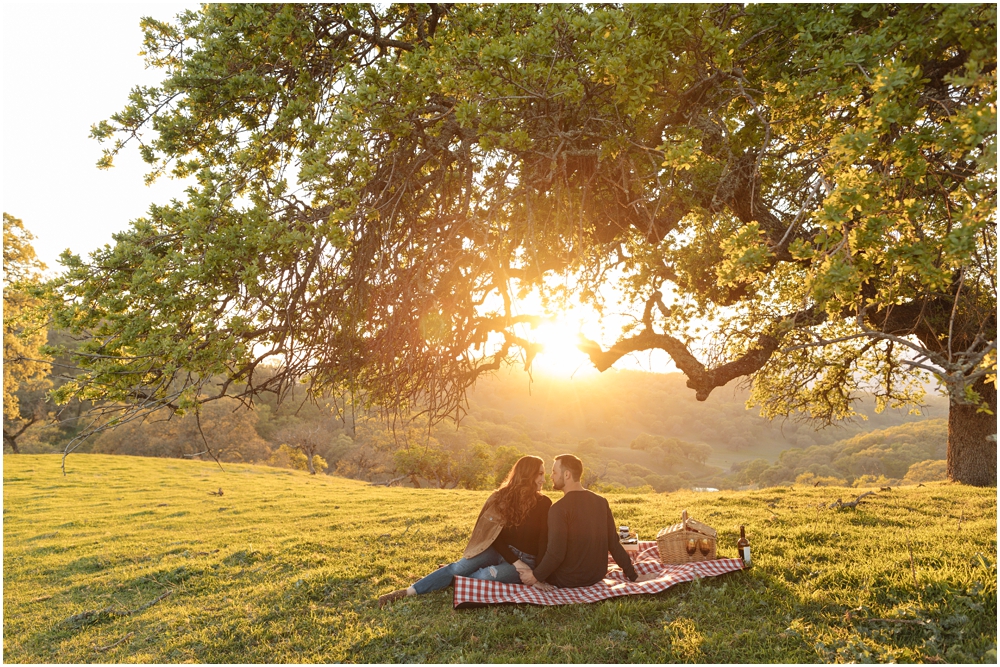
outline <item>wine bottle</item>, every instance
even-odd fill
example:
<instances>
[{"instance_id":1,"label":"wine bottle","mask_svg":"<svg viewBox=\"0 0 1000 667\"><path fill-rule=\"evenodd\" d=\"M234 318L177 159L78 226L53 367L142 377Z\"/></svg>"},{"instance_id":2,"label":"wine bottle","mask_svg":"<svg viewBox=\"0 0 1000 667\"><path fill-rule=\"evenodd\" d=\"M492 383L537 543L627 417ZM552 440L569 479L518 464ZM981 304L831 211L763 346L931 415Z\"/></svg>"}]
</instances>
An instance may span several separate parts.
<instances>
[{"instance_id":1,"label":"wine bottle","mask_svg":"<svg viewBox=\"0 0 1000 667\"><path fill-rule=\"evenodd\" d=\"M745 529L743 525L740 525L740 537L737 543L737 549L739 557L743 559L745 567L750 566L751 560L750 544L745 535Z\"/></svg>"}]
</instances>

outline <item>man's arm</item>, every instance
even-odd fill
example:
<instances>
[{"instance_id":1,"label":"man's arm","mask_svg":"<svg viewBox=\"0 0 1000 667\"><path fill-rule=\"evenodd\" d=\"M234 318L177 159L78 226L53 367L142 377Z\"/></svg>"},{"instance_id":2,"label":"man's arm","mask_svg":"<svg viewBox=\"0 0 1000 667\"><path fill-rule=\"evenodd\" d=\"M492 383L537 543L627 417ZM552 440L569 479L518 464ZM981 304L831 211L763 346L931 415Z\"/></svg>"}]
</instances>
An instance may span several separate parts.
<instances>
[{"instance_id":1,"label":"man's arm","mask_svg":"<svg viewBox=\"0 0 1000 667\"><path fill-rule=\"evenodd\" d=\"M618 533L610 506L608 506L607 515L608 547L616 563L620 566L627 577L630 581L634 582L638 579L638 575L635 570L630 558L620 543Z\"/></svg>"},{"instance_id":2,"label":"man's arm","mask_svg":"<svg viewBox=\"0 0 1000 667\"><path fill-rule=\"evenodd\" d=\"M544 557L532 572L538 581L545 581L561 564L565 558L568 535L566 519L557 503L550 508L548 515L548 524L547 528L548 536Z\"/></svg>"}]
</instances>

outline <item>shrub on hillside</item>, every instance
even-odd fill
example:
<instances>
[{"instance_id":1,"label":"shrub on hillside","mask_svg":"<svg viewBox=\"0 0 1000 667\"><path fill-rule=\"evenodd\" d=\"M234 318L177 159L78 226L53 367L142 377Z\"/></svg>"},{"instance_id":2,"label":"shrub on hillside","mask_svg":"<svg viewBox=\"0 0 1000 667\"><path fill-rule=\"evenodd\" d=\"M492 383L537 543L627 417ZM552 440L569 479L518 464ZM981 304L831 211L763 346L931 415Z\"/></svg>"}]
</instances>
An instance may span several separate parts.
<instances>
[{"instance_id":1,"label":"shrub on hillside","mask_svg":"<svg viewBox=\"0 0 1000 667\"><path fill-rule=\"evenodd\" d=\"M648 485L652 486L655 491L659 493L674 491L685 487L686 482L679 477L674 475L654 475L645 476L645 481Z\"/></svg>"},{"instance_id":2,"label":"shrub on hillside","mask_svg":"<svg viewBox=\"0 0 1000 667\"><path fill-rule=\"evenodd\" d=\"M947 480L947 462L943 460L928 460L912 464L903 479L904 483L914 484L935 481L943 481Z\"/></svg>"},{"instance_id":3,"label":"shrub on hillside","mask_svg":"<svg viewBox=\"0 0 1000 667\"><path fill-rule=\"evenodd\" d=\"M308 469L307 455L299 449L282 443L276 450L272 450L265 463L269 466L294 469L303 471ZM317 473L326 472L329 466L326 460L322 457L318 455L313 455L312 460L313 466Z\"/></svg>"},{"instance_id":4,"label":"shrub on hillside","mask_svg":"<svg viewBox=\"0 0 1000 667\"><path fill-rule=\"evenodd\" d=\"M455 471L455 479L458 486L467 489L483 489L496 487L495 476L491 474L493 459L489 446L482 442L475 442L461 450L456 460Z\"/></svg>"},{"instance_id":5,"label":"shrub on hillside","mask_svg":"<svg viewBox=\"0 0 1000 667\"><path fill-rule=\"evenodd\" d=\"M627 489L624 485L616 482L596 482L589 487L589 490L593 491L596 493L616 493L623 492Z\"/></svg>"},{"instance_id":6,"label":"shrub on hillside","mask_svg":"<svg viewBox=\"0 0 1000 667\"><path fill-rule=\"evenodd\" d=\"M501 447L493 454L486 443L476 442L466 445L458 443L448 448L432 438L423 445L413 445L393 452L393 461L397 475L408 476L415 486L421 485L420 479L438 488L460 487L470 489L494 488L503 478L520 455L513 456L516 450L510 447ZM496 474L501 468L503 477Z\"/></svg>"},{"instance_id":7,"label":"shrub on hillside","mask_svg":"<svg viewBox=\"0 0 1000 667\"><path fill-rule=\"evenodd\" d=\"M821 477L832 477L854 486L891 485L903 478L914 464L931 460L941 460L945 457L947 438L947 421L942 419L910 423L862 434L827 445L816 445L805 448L797 447L783 450L773 466L763 459L735 464L731 469L736 485L755 484L770 486L790 483L808 472L815 476L814 481Z\"/></svg>"},{"instance_id":8,"label":"shrub on hillside","mask_svg":"<svg viewBox=\"0 0 1000 667\"><path fill-rule=\"evenodd\" d=\"M57 424L51 423L33 425L17 441L20 452L27 454L44 454L58 452L64 450L61 442L65 442L65 432Z\"/></svg>"},{"instance_id":9,"label":"shrub on hillside","mask_svg":"<svg viewBox=\"0 0 1000 667\"><path fill-rule=\"evenodd\" d=\"M363 444L354 448L338 460L336 464L336 473L341 476L357 479L363 479L371 481L376 477L382 476L395 469L390 456L387 452L367 444Z\"/></svg>"},{"instance_id":10,"label":"shrub on hillside","mask_svg":"<svg viewBox=\"0 0 1000 667\"><path fill-rule=\"evenodd\" d=\"M761 475L764 471L772 466L766 459L753 459L755 460L736 462L731 468L731 472L735 474L735 481L736 485L741 486L759 483Z\"/></svg>"},{"instance_id":11,"label":"shrub on hillside","mask_svg":"<svg viewBox=\"0 0 1000 667\"><path fill-rule=\"evenodd\" d=\"M323 461L322 470L315 466L305 466L314 474L327 470L330 462L335 462L354 446L354 442L338 429L339 423L330 418L308 422L292 418L274 432L275 441L301 452L305 461L318 459Z\"/></svg>"},{"instance_id":12,"label":"shrub on hillside","mask_svg":"<svg viewBox=\"0 0 1000 667\"><path fill-rule=\"evenodd\" d=\"M750 446L751 442L745 437L738 435L728 438L727 447L730 451L739 451Z\"/></svg>"},{"instance_id":13,"label":"shrub on hillside","mask_svg":"<svg viewBox=\"0 0 1000 667\"><path fill-rule=\"evenodd\" d=\"M518 459L525 455L518 447L507 445L502 446L497 447L493 454L492 473L497 485L502 482Z\"/></svg>"},{"instance_id":14,"label":"shrub on hillside","mask_svg":"<svg viewBox=\"0 0 1000 667\"><path fill-rule=\"evenodd\" d=\"M853 485L855 487L863 487L861 488L874 487L897 486L901 483L899 479L889 478L883 475L876 476L874 475L862 475L854 480Z\"/></svg>"},{"instance_id":15,"label":"shrub on hillside","mask_svg":"<svg viewBox=\"0 0 1000 667\"><path fill-rule=\"evenodd\" d=\"M794 483L809 486L847 486L846 480L831 476L818 476L814 473L808 472L797 476Z\"/></svg>"},{"instance_id":16,"label":"shrub on hillside","mask_svg":"<svg viewBox=\"0 0 1000 667\"><path fill-rule=\"evenodd\" d=\"M202 432L212 453L222 461L237 462L257 462L266 459L269 454L267 444L258 434L255 427L258 415L231 398L203 404L200 417L201 433L194 413L183 416L156 415L144 421L129 422L102 434L91 451L95 453L120 454L160 457L189 457L205 451L205 443L202 439Z\"/></svg>"}]
</instances>

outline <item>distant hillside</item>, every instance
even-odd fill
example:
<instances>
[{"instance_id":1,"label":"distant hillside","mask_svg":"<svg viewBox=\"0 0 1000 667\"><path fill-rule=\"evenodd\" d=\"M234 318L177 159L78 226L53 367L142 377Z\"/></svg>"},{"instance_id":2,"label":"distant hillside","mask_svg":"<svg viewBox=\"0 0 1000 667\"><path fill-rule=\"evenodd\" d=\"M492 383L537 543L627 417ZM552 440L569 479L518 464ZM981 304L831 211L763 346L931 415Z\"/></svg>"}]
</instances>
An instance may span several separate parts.
<instances>
[{"instance_id":1,"label":"distant hillside","mask_svg":"<svg viewBox=\"0 0 1000 667\"><path fill-rule=\"evenodd\" d=\"M737 464L733 469L736 484L758 484L766 486L797 481L819 485L847 485L866 482L898 483L902 480L917 482L944 479L944 463L947 447L947 421L943 419L931 419L864 433L827 445L819 445L806 448L794 448L783 451L773 465L762 459Z\"/></svg>"},{"instance_id":2,"label":"distant hillside","mask_svg":"<svg viewBox=\"0 0 1000 667\"><path fill-rule=\"evenodd\" d=\"M718 389L704 402L697 401L693 391L687 388L682 373L659 374L611 369L602 374L566 380L536 374L531 384L526 373L514 371L480 382L470 393L470 414L481 420L521 425L534 440L570 444L590 439L605 448L627 448L632 441L643 433L710 445L713 449L707 463L726 468L739 461L761 458L774 459L784 449L832 443L857 434L929 418L947 417L947 403L943 398L929 394L919 416L903 410L889 410L876 415L873 400L860 400L856 411L868 417L818 430L816 423L785 420L770 421L759 416L758 411L745 409L748 392L733 385Z\"/></svg>"},{"instance_id":3,"label":"distant hillside","mask_svg":"<svg viewBox=\"0 0 1000 667\"><path fill-rule=\"evenodd\" d=\"M566 380L514 370L481 379L469 394L469 412L458 426L448 421L431 427L419 420L393 428L377 415L347 408L331 400L315 404L298 395L277 406L271 397L263 396L252 413L232 400L206 404L200 422L211 452L225 462L258 462L280 467L306 468L311 461L316 471L372 481L392 480L414 486L492 488L521 454L536 454L548 458L567 451L581 456L587 469L586 483L599 488L646 488L659 492L701 486L727 488L756 483L787 483L805 471L846 481L859 476L851 471L827 470L832 459L825 453L817 454L823 461L802 466L778 460L786 450L813 451L869 432L946 416L946 404L932 395L921 416L897 410L875 415L872 401L860 400L858 410L870 418L816 431L816 422L768 421L746 407L747 392L731 387L718 389L704 402L697 401L682 375L613 370ZM197 425L191 416L166 420L158 417L145 423L132 422L103 435L82 451L174 458L208 456ZM59 442L26 443L25 452L55 451ZM876 473L890 477L900 471L895 464Z\"/></svg>"}]
</instances>

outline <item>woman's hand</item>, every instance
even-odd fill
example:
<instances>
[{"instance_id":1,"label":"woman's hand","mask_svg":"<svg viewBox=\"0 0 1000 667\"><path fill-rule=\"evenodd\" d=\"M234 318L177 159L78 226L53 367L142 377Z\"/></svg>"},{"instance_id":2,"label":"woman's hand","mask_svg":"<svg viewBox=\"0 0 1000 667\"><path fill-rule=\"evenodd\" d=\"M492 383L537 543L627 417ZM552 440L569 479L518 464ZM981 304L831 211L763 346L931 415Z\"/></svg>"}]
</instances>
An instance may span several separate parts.
<instances>
[{"instance_id":1,"label":"woman's hand","mask_svg":"<svg viewBox=\"0 0 1000 667\"><path fill-rule=\"evenodd\" d=\"M517 570L522 583L526 585L534 585L537 581L530 567L519 559L513 564Z\"/></svg>"},{"instance_id":2,"label":"woman's hand","mask_svg":"<svg viewBox=\"0 0 1000 667\"><path fill-rule=\"evenodd\" d=\"M538 581L536 580L533 586L538 589L547 592L555 589L555 587L548 583L543 581Z\"/></svg>"},{"instance_id":3,"label":"woman's hand","mask_svg":"<svg viewBox=\"0 0 1000 667\"><path fill-rule=\"evenodd\" d=\"M532 569L520 561L516 561L525 567L518 567L514 565L517 569L518 576L521 577L521 583L527 586L532 586L538 581L535 577L535 573L530 570Z\"/></svg>"}]
</instances>

